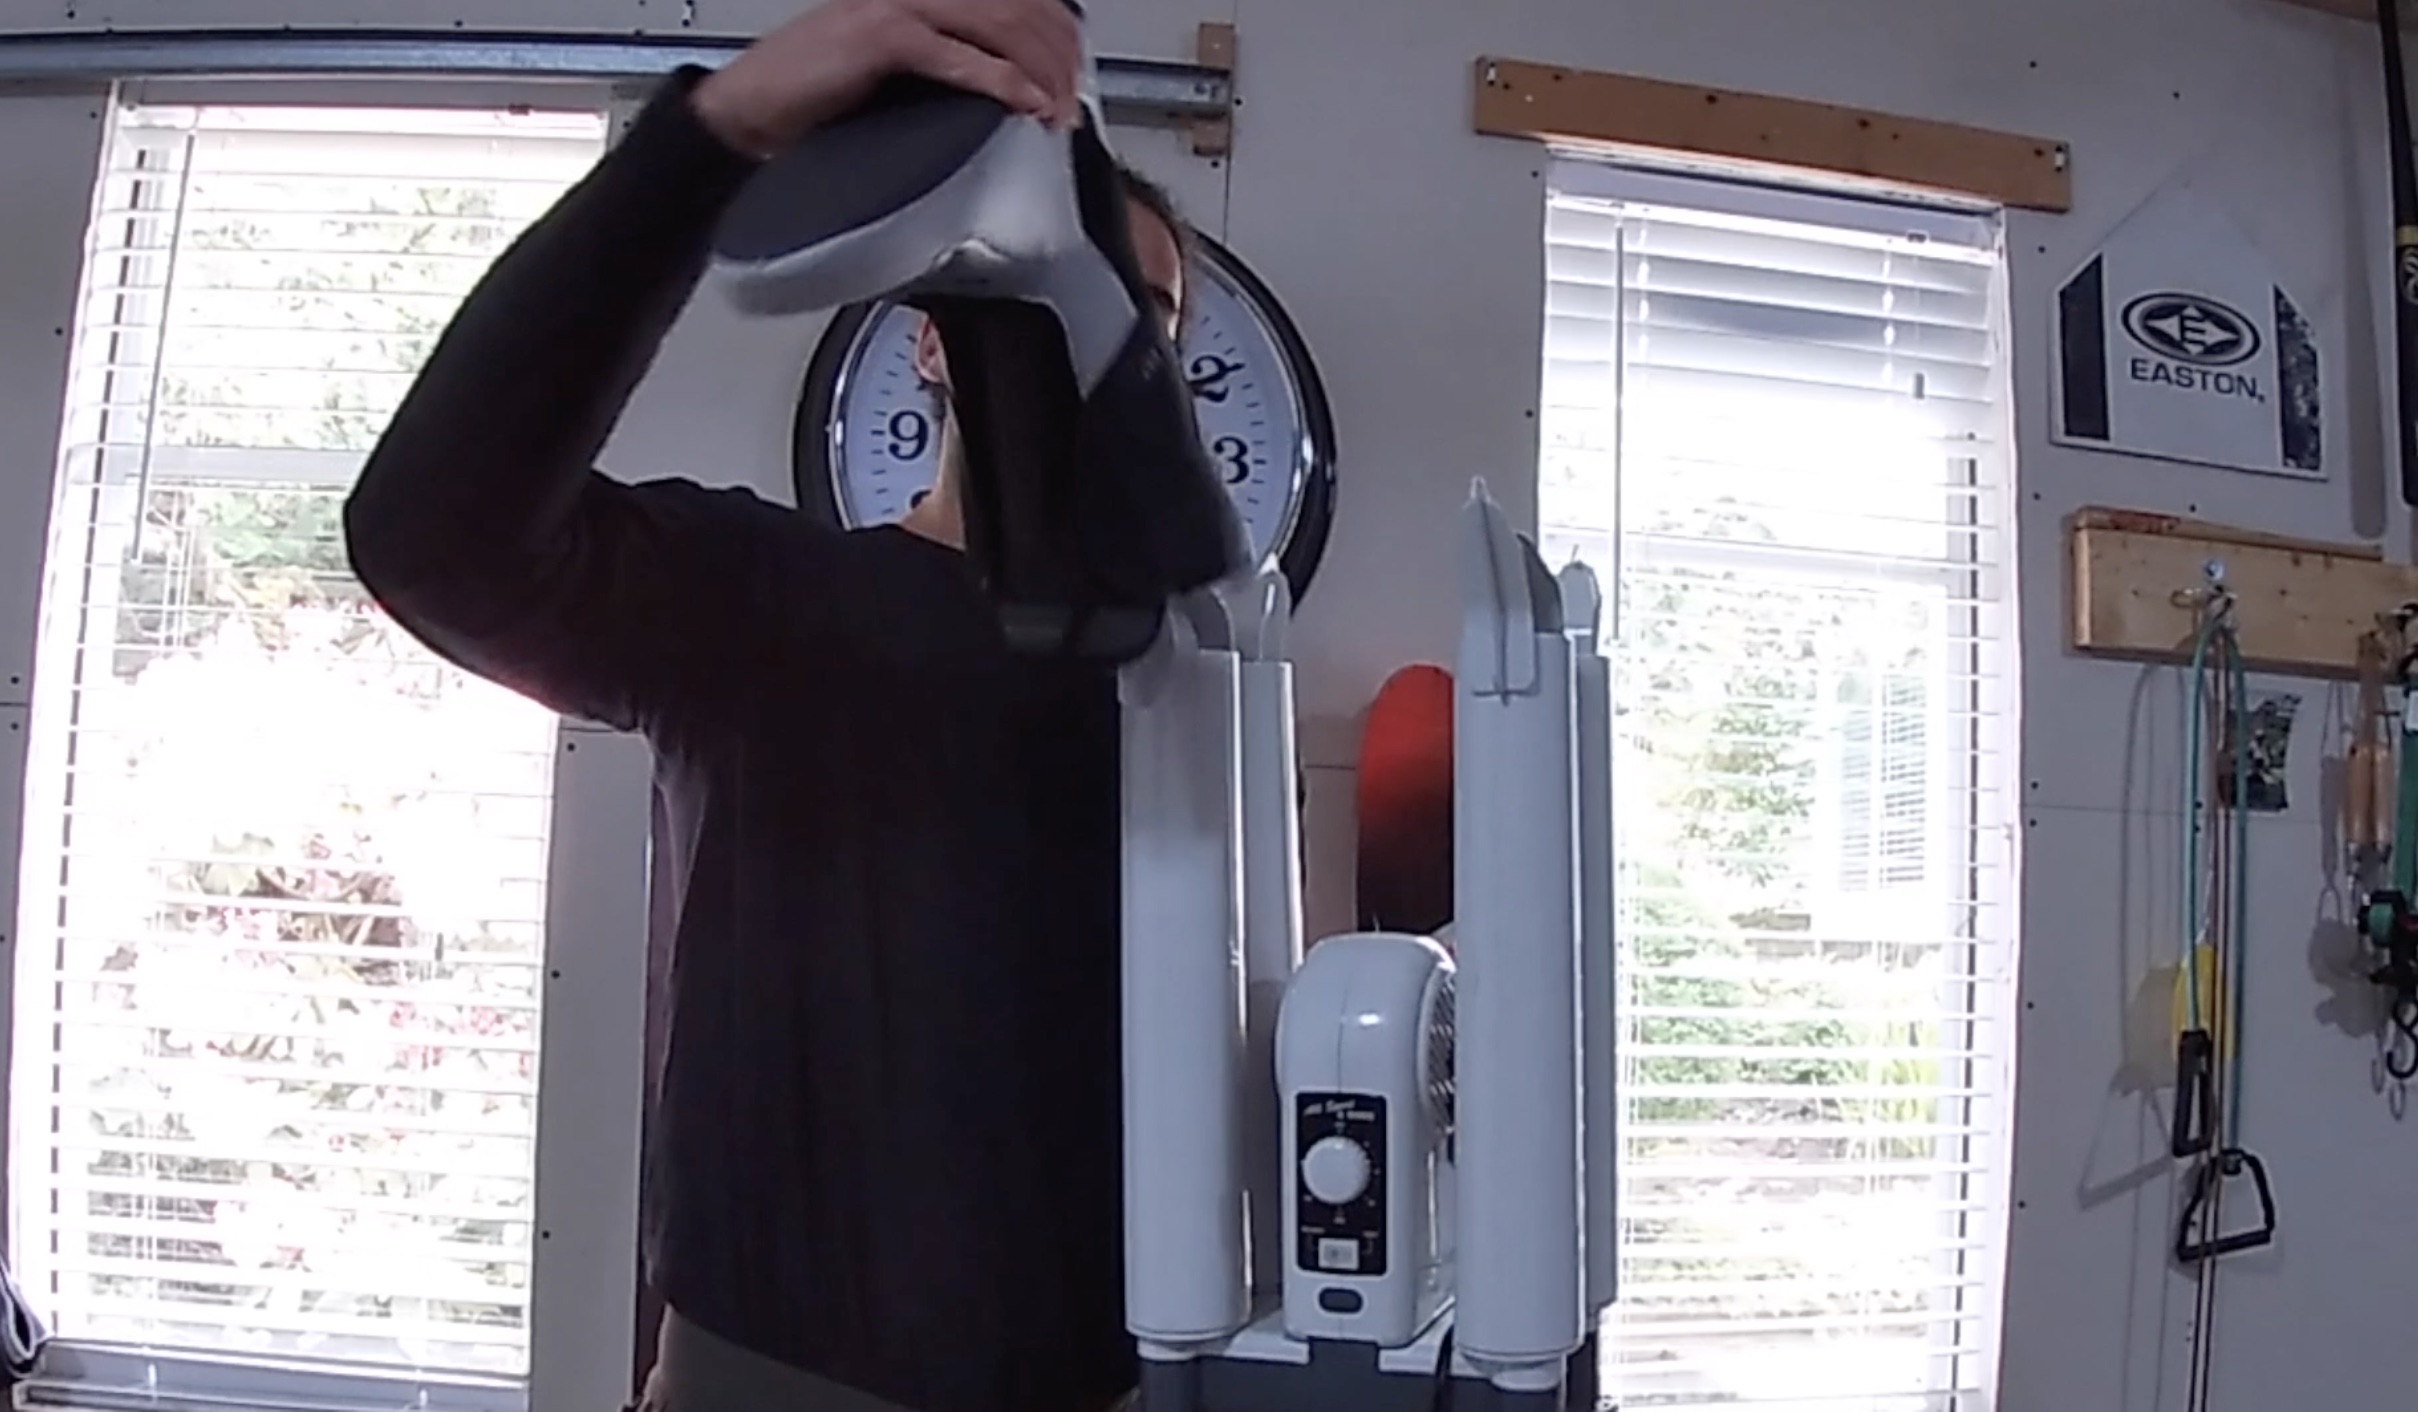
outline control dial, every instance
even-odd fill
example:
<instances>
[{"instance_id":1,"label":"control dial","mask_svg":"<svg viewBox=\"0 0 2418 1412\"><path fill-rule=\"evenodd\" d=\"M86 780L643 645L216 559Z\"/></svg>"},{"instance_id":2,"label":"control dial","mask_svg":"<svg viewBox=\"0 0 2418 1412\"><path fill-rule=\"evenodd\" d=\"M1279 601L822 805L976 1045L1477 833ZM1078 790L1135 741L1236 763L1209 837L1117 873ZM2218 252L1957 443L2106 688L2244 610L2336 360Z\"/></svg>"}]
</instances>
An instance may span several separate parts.
<instances>
[{"instance_id":1,"label":"control dial","mask_svg":"<svg viewBox=\"0 0 2418 1412\"><path fill-rule=\"evenodd\" d=\"M1370 1157L1362 1146L1349 1138L1331 1135L1321 1139L1310 1147L1301 1160L1303 1186L1318 1200L1332 1206L1342 1206L1357 1200L1368 1188L1371 1171Z\"/></svg>"}]
</instances>

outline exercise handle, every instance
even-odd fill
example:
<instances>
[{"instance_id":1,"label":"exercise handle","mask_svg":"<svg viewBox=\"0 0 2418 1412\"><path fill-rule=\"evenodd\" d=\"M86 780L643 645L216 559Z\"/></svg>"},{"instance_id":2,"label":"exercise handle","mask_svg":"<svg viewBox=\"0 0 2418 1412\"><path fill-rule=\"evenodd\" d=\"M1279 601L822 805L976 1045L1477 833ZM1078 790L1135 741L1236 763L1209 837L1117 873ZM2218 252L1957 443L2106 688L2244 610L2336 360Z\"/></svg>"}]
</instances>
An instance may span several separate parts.
<instances>
[{"instance_id":1,"label":"exercise handle","mask_svg":"<svg viewBox=\"0 0 2418 1412\"><path fill-rule=\"evenodd\" d=\"M2200 1165L2179 1225L2175 1254L2179 1264L2192 1265L2265 1246L2273 1242L2277 1229L2277 1210L2267 1170L2260 1157L2244 1149L2227 1148ZM2251 1178L2260 1209L2260 1221L2256 1227L2213 1237L2195 1237L2195 1230L2224 1180L2246 1174Z\"/></svg>"}]
</instances>

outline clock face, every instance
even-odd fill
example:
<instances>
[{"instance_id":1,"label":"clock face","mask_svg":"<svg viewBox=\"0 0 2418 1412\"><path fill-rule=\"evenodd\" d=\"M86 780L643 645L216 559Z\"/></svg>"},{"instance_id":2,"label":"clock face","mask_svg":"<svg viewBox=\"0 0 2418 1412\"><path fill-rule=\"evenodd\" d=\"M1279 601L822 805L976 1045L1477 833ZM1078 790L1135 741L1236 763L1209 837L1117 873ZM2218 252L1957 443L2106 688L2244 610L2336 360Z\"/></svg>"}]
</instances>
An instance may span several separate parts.
<instances>
[{"instance_id":1,"label":"clock face","mask_svg":"<svg viewBox=\"0 0 2418 1412\"><path fill-rule=\"evenodd\" d=\"M1260 561L1284 569L1296 603L1304 595L1323 551L1334 507L1333 429L1317 370L1296 330L1267 289L1223 247L1204 238L1192 269L1180 349L1204 446L1223 477ZM815 355L800 402L794 449L799 504L851 528L895 522L931 488L937 472L943 399L914 369L914 346L923 316L901 305L877 303L849 308L836 319Z\"/></svg>"}]
</instances>

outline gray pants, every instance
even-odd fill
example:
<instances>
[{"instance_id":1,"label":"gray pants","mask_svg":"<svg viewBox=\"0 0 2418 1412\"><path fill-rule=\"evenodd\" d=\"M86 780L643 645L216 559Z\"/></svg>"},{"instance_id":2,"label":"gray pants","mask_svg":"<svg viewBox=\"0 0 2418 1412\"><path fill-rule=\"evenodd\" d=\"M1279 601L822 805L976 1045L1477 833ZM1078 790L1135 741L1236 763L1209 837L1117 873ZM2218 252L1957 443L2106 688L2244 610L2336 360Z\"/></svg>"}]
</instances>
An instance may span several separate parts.
<instances>
[{"instance_id":1,"label":"gray pants","mask_svg":"<svg viewBox=\"0 0 2418 1412\"><path fill-rule=\"evenodd\" d=\"M696 1326L667 1307L661 1320L656 1361L636 1404L636 1412L908 1412L898 1406L744 1349Z\"/></svg>"},{"instance_id":2,"label":"gray pants","mask_svg":"<svg viewBox=\"0 0 2418 1412\"><path fill-rule=\"evenodd\" d=\"M667 1308L661 1320L656 1361L636 1404L635 1412L909 1412L904 1408L742 1348L701 1329ZM1117 1404L1117 1412L1130 1406L1130 1398Z\"/></svg>"}]
</instances>

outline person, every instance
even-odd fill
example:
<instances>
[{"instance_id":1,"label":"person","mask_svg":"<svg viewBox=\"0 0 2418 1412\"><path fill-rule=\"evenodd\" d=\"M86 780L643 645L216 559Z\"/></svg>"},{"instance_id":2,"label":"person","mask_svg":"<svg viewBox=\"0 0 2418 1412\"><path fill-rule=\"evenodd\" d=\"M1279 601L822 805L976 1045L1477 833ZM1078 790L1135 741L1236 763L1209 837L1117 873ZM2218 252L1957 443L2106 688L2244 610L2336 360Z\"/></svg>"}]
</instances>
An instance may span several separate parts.
<instances>
[{"instance_id":1,"label":"person","mask_svg":"<svg viewBox=\"0 0 2418 1412\"><path fill-rule=\"evenodd\" d=\"M644 1402L669 1412L808 1412L879 1407L925 1412L1102 1412L1134 1385L1134 1351L1123 1327L1118 716L1114 678L1099 667L1012 655L960 540L954 442L935 491L901 524L844 533L753 494L674 479L622 484L593 469L599 450L703 271L712 227L756 166L903 73L982 93L1053 126L1076 121L1080 34L1063 0L827 0L710 74L685 68L656 92L621 142L495 262L439 340L347 500L344 526L355 573L395 620L444 658L566 713L645 734L655 752L661 839L678 886L667 1043L649 1127L644 1238L647 1277L669 1307ZM1130 177L1138 259L1171 321L1184 299L1183 233L1161 193ZM919 362L945 386L945 358L927 335Z\"/></svg>"}]
</instances>

